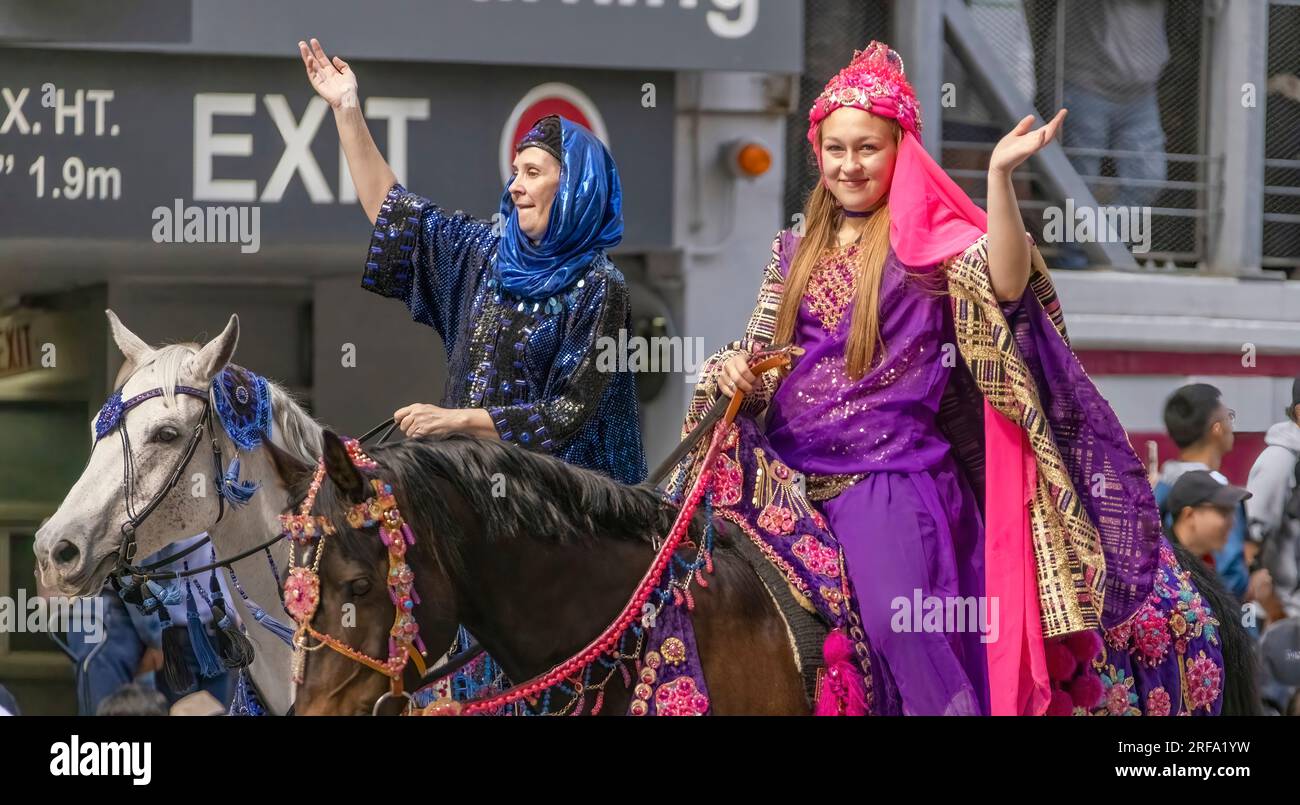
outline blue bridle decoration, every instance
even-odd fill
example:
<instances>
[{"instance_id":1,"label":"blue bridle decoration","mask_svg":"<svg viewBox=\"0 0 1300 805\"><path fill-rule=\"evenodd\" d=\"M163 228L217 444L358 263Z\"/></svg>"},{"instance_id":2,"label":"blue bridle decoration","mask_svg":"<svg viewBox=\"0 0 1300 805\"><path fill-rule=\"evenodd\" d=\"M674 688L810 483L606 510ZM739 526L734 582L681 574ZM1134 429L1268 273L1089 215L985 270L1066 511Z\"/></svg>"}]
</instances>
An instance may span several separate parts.
<instances>
[{"instance_id":1,"label":"blue bridle decoration","mask_svg":"<svg viewBox=\"0 0 1300 805\"><path fill-rule=\"evenodd\" d=\"M238 449L245 451L252 450L260 445L265 434L269 434L271 426L271 403L268 383L266 379L244 368L232 365L223 370L211 383L213 404L224 428Z\"/></svg>"},{"instance_id":2,"label":"blue bridle decoration","mask_svg":"<svg viewBox=\"0 0 1300 805\"><path fill-rule=\"evenodd\" d=\"M223 428L238 450L247 451L259 446L272 427L270 388L266 379L242 367L229 364L211 383L207 391L184 385L175 386L175 392L210 401ZM123 401L120 389L115 390L101 408L93 424L97 442L119 426L128 411L146 401L163 395L163 389L155 388ZM240 461L237 454L215 482L220 496L236 507L250 501L260 485L250 481L239 481Z\"/></svg>"}]
</instances>

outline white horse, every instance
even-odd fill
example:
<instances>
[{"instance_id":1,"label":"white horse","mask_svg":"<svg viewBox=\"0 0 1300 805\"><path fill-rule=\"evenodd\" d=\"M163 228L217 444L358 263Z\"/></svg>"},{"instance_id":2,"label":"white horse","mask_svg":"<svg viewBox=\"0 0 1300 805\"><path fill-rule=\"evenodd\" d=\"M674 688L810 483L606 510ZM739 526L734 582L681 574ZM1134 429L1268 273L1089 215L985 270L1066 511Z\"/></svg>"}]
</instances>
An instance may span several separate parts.
<instances>
[{"instance_id":1,"label":"white horse","mask_svg":"<svg viewBox=\"0 0 1300 805\"><path fill-rule=\"evenodd\" d=\"M135 531L137 561L172 543L207 531L218 559L229 558L267 541L280 531L278 516L291 502L271 451L264 444L248 452L238 451L215 415L210 417L215 435L205 427L192 458L178 481ZM238 318L233 315L221 335L204 345L176 344L153 349L127 329L111 310L106 312L114 340L133 369L122 390L123 401L158 387L164 392L126 411L119 427L126 427L135 468L133 510L137 512L164 489L204 416L204 400L175 390L178 385L205 391L233 357L239 337ZM122 525L129 520L125 498L123 442L114 431L94 445L86 468L57 511L36 534L35 551L43 582L64 595L88 596L98 594L116 563L123 538ZM256 651L250 674L269 712L286 713L292 701L289 646L259 624L227 574L227 588ZM268 382L272 408L274 445L301 463L315 465L321 451L321 428L283 388ZM264 552L259 551L232 564L239 582L251 601L284 624L292 623L281 607L277 583ZM226 460L239 455L242 479L260 483L260 489L245 506L226 505L221 517L211 454L214 435ZM288 545L281 541L270 548L280 572L287 566ZM189 564L205 564L208 551L202 548Z\"/></svg>"}]
</instances>

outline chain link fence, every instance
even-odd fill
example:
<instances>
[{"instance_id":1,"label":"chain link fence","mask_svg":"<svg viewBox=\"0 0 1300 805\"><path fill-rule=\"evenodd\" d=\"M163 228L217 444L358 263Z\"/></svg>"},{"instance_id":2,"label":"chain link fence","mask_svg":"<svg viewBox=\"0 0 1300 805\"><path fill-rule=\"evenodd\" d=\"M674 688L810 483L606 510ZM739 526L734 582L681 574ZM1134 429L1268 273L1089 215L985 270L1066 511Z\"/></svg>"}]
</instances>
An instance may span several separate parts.
<instances>
[{"instance_id":1,"label":"chain link fence","mask_svg":"<svg viewBox=\"0 0 1300 805\"><path fill-rule=\"evenodd\" d=\"M970 0L971 16L991 46L990 58L998 58L1044 119L1063 107L1071 111L1060 136L1065 152L1099 205L1150 211L1148 235L1134 254L1140 267L1167 270L1198 265L1205 258L1207 209L1214 195L1205 144L1206 54L1209 34L1204 2L1194 0ZM1060 206L1082 201L1047 197L1033 171L1021 171L1018 192L1028 228L1042 236L1048 211L1060 217ZM1069 269L1089 263L1078 243L1052 244L1039 239L1050 264ZM945 147L953 138L969 152L975 143L960 141L982 133L960 114L945 112ZM993 143L1014 121L989 118L984 165Z\"/></svg>"},{"instance_id":2,"label":"chain link fence","mask_svg":"<svg viewBox=\"0 0 1300 805\"><path fill-rule=\"evenodd\" d=\"M1294 279L1300 271L1300 2L1275 2L1270 5L1267 65L1268 80L1266 102L1262 264L1266 267L1287 270Z\"/></svg>"}]
</instances>

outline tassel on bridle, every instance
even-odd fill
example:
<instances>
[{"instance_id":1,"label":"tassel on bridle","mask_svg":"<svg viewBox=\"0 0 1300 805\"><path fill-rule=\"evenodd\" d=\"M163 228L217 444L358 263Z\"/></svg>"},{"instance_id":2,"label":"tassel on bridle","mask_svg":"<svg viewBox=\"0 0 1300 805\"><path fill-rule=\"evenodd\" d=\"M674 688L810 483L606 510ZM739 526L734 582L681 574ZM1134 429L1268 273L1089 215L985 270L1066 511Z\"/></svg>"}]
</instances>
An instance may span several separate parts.
<instances>
[{"instance_id":1,"label":"tassel on bridle","mask_svg":"<svg viewBox=\"0 0 1300 805\"><path fill-rule=\"evenodd\" d=\"M220 482L219 493L234 506L240 506L248 503L260 487L260 482L244 481L239 481L240 468L240 460L237 454L231 461Z\"/></svg>"}]
</instances>

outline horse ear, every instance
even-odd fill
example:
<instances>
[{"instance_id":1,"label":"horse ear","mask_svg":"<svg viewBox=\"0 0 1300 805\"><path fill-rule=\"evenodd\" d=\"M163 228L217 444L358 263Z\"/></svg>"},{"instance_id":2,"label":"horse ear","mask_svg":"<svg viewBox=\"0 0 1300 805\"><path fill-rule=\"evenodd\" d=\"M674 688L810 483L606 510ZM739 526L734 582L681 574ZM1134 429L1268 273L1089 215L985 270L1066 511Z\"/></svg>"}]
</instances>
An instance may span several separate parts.
<instances>
[{"instance_id":1,"label":"horse ear","mask_svg":"<svg viewBox=\"0 0 1300 805\"><path fill-rule=\"evenodd\" d=\"M306 494L307 487L314 472L314 468L298 459L287 451L274 444L269 437L264 436L262 443L270 454L275 472L287 489L293 500Z\"/></svg>"},{"instance_id":2,"label":"horse ear","mask_svg":"<svg viewBox=\"0 0 1300 805\"><path fill-rule=\"evenodd\" d=\"M129 364L136 366L140 366L153 350L150 346L128 329L111 309L106 309L105 313L109 323L111 333L117 345Z\"/></svg>"},{"instance_id":3,"label":"horse ear","mask_svg":"<svg viewBox=\"0 0 1300 805\"><path fill-rule=\"evenodd\" d=\"M206 343L199 351L187 360L186 369L191 376L199 378L206 383L224 369L234 355L239 336L239 323L237 315L232 315L227 325L220 335Z\"/></svg>"},{"instance_id":4,"label":"horse ear","mask_svg":"<svg viewBox=\"0 0 1300 805\"><path fill-rule=\"evenodd\" d=\"M325 430L322 435L323 441L323 454L327 476L343 494L355 503L364 502L367 498L365 479L353 464L341 439L330 430Z\"/></svg>"}]
</instances>

